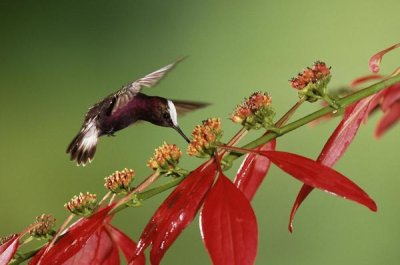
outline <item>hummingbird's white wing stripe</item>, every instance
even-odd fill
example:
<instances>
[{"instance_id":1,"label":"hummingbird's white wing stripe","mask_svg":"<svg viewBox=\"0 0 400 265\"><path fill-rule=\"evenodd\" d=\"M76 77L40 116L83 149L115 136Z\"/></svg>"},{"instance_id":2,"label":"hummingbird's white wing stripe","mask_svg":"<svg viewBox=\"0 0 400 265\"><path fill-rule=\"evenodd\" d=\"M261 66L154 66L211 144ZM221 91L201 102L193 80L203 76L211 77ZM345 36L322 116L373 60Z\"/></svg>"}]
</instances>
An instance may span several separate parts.
<instances>
[{"instance_id":1,"label":"hummingbird's white wing stripe","mask_svg":"<svg viewBox=\"0 0 400 265\"><path fill-rule=\"evenodd\" d=\"M113 113L125 106L135 95L141 91L143 87L152 87L156 85L175 65L183 59L180 59L166 66L162 67L162 68L151 73L125 86L119 91L116 94L117 99L116 103L113 108L111 113Z\"/></svg>"},{"instance_id":2,"label":"hummingbird's white wing stripe","mask_svg":"<svg viewBox=\"0 0 400 265\"><path fill-rule=\"evenodd\" d=\"M174 126L178 126L177 116L177 112L174 104L171 100L166 101L168 102L168 106L171 119L174 125Z\"/></svg>"}]
</instances>

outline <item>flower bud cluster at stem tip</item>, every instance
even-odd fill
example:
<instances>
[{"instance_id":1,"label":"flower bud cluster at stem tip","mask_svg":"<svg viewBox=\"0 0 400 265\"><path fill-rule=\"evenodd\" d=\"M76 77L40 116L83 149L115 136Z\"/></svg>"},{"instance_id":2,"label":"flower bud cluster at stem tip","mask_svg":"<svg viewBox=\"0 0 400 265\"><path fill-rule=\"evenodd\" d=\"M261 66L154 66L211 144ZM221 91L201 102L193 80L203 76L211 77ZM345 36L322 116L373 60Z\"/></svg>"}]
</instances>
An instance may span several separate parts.
<instances>
[{"instance_id":1,"label":"flower bud cluster at stem tip","mask_svg":"<svg viewBox=\"0 0 400 265\"><path fill-rule=\"evenodd\" d=\"M148 167L158 171L161 173L173 173L176 168L182 155L182 153L178 146L174 144L167 144L165 141L164 144L156 149L155 150L154 155L148 160L147 165Z\"/></svg>"},{"instance_id":2,"label":"flower bud cluster at stem tip","mask_svg":"<svg viewBox=\"0 0 400 265\"><path fill-rule=\"evenodd\" d=\"M96 194L90 194L88 191L86 194L80 193L77 197L76 195L68 202L63 206L71 212L72 213L81 216L87 216L93 213L93 212L97 206L97 198Z\"/></svg>"},{"instance_id":3,"label":"flower bud cluster at stem tip","mask_svg":"<svg viewBox=\"0 0 400 265\"><path fill-rule=\"evenodd\" d=\"M121 194L129 192L129 188L133 178L135 174L134 170L125 168L124 170L120 171L116 171L112 174L109 176L105 178L105 182L104 186L109 190L114 193L119 194Z\"/></svg>"},{"instance_id":4,"label":"flower bud cluster at stem tip","mask_svg":"<svg viewBox=\"0 0 400 265\"><path fill-rule=\"evenodd\" d=\"M36 221L31 225L32 227L29 231L30 235L39 238L45 237L50 234L54 232L52 229L55 224L56 219L51 215L43 214L41 215L36 217Z\"/></svg>"},{"instance_id":5,"label":"flower bud cluster at stem tip","mask_svg":"<svg viewBox=\"0 0 400 265\"><path fill-rule=\"evenodd\" d=\"M325 63L321 61L316 61L312 67L308 67L300 73L295 77L289 80L292 87L298 90L299 96L300 98L305 97L306 100L310 102L314 102L321 98L326 99L328 98L327 91L327 86L331 78L331 73L330 71L331 67L327 67ZM326 101L331 104L331 99Z\"/></svg>"},{"instance_id":6,"label":"flower bud cluster at stem tip","mask_svg":"<svg viewBox=\"0 0 400 265\"><path fill-rule=\"evenodd\" d=\"M210 118L203 121L201 125L197 125L194 129L191 135L192 139L188 147L187 154L191 156L201 157L208 157L213 155L215 148L216 144L218 144L222 135L221 122L219 118Z\"/></svg>"},{"instance_id":7,"label":"flower bud cluster at stem tip","mask_svg":"<svg viewBox=\"0 0 400 265\"><path fill-rule=\"evenodd\" d=\"M2 245L8 241L18 235L16 234L9 234L9 235L1 237L0 238L0 245Z\"/></svg>"},{"instance_id":8,"label":"flower bud cluster at stem tip","mask_svg":"<svg viewBox=\"0 0 400 265\"><path fill-rule=\"evenodd\" d=\"M273 119L275 115L275 112L271 106L272 102L272 98L267 93L258 91L254 93L248 98L244 100L241 104L237 106L234 112L230 118L233 122L242 124L244 126L248 129L271 128L273 125Z\"/></svg>"}]
</instances>

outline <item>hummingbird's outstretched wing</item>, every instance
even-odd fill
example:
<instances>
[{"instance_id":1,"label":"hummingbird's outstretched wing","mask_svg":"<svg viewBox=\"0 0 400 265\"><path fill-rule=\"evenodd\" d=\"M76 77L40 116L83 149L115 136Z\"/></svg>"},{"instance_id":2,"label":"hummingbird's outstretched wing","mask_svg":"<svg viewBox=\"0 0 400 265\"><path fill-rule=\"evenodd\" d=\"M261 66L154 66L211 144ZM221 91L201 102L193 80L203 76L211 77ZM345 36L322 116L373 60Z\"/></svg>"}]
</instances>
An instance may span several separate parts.
<instances>
[{"instance_id":1,"label":"hummingbird's outstretched wing","mask_svg":"<svg viewBox=\"0 0 400 265\"><path fill-rule=\"evenodd\" d=\"M143 87L152 87L156 85L171 69L185 58L182 58L157 70L147 75L128 84L118 91L114 96L114 103L111 112L111 114L122 108L127 104L128 104L131 99L141 91Z\"/></svg>"},{"instance_id":2,"label":"hummingbird's outstretched wing","mask_svg":"<svg viewBox=\"0 0 400 265\"><path fill-rule=\"evenodd\" d=\"M175 100L171 100L174 104L177 112L180 116L192 111L199 109L204 108L212 104L209 103L192 101Z\"/></svg>"}]
</instances>

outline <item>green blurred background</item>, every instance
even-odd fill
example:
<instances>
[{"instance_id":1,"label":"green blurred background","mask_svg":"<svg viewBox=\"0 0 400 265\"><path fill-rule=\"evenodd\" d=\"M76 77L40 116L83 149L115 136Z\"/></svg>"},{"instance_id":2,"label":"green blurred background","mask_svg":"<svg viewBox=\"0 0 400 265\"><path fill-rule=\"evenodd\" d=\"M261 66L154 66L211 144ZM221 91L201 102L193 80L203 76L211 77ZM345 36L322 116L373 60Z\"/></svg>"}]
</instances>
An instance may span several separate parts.
<instances>
[{"instance_id":1,"label":"green blurred background","mask_svg":"<svg viewBox=\"0 0 400 265\"><path fill-rule=\"evenodd\" d=\"M65 153L66 146L79 129L85 112L89 106L127 82L155 70L181 56L190 56L157 87L145 91L149 94L178 99L187 99L211 102L212 106L184 117L179 121L186 134L204 118L217 116L222 118L226 140L239 128L227 119L237 103L254 91L263 90L271 93L278 116L296 101L296 92L289 87L287 80L316 59L325 60L332 68L333 79L330 87L339 87L347 84L354 78L368 73L368 58L375 52L399 41L399 1L217 1L0 1L0 183L1 235L20 231L40 213L52 213L60 224L67 214L62 205L75 193L89 191L104 195L103 178L115 170L127 167L135 169L139 180L151 172L144 165L155 148L165 140L186 149L186 143L175 131L143 123L119 132L115 138L102 138L94 162L86 167L77 167ZM259 224L259 246L257 264L400 264L400 253L398 247L400 232L398 151L399 147L399 128L395 128L378 141L373 138L373 131L378 117L374 115L360 133L336 168L364 188L378 203L379 210L376 214L357 204L334 197L320 191L314 192L300 210L296 220L294 235L287 231L288 215L301 184L274 167L253 201ZM288 134L278 142L279 149L315 158L337 123L332 121L313 128L305 127ZM211 264L199 236L198 222L194 221L165 256L162 264ZM167 194L146 201L143 207L124 211L113 222L136 240L151 215ZM382 72L389 73L399 65L400 52L396 51L384 58ZM191 170L202 161L184 156L182 166ZM306 104L295 117L300 117L315 109L316 105ZM259 132L250 135L245 141L254 138ZM232 169L228 176L235 176Z\"/></svg>"}]
</instances>

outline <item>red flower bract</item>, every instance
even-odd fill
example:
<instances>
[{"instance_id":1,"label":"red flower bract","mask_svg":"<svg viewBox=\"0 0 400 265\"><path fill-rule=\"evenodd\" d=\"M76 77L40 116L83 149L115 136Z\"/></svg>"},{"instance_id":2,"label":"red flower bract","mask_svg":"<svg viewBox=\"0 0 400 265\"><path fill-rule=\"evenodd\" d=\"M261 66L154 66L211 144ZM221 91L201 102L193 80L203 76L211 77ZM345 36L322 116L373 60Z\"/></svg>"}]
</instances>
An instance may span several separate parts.
<instances>
[{"instance_id":1,"label":"red flower bract","mask_svg":"<svg viewBox=\"0 0 400 265\"><path fill-rule=\"evenodd\" d=\"M374 95L369 97L354 104L346 109L345 115L325 145L318 158L317 162L329 167L331 167L339 160L353 140L359 128L362 121L365 120L370 109L375 107L377 103L374 99ZM313 189L310 185L304 184L298 194L291 211L289 221L289 231L293 232L293 221L296 213L301 204Z\"/></svg>"},{"instance_id":2,"label":"red flower bract","mask_svg":"<svg viewBox=\"0 0 400 265\"><path fill-rule=\"evenodd\" d=\"M377 210L376 204L363 190L350 180L338 172L328 167L308 158L286 152L270 151L263 151L259 153L269 158L272 162L284 171L299 180L308 185L336 195L359 203L367 207L373 211Z\"/></svg>"},{"instance_id":3,"label":"red flower bract","mask_svg":"<svg viewBox=\"0 0 400 265\"><path fill-rule=\"evenodd\" d=\"M380 63L384 55L392 50L397 48L400 47L400 43L398 43L377 53L370 58L369 63L369 67L370 71L374 73L378 73L380 69Z\"/></svg>"},{"instance_id":4,"label":"red flower bract","mask_svg":"<svg viewBox=\"0 0 400 265\"><path fill-rule=\"evenodd\" d=\"M385 112L385 114L378 124L375 134L378 138L399 120L400 120L400 107L398 107L400 100L400 84L395 84L388 88L358 102L346 108L345 114L341 121L325 145L318 158L317 161L322 164L331 167L340 159L351 143L357 133L362 121L366 121L369 115L372 111L376 110L379 104L381 105L381 109ZM296 213L301 204L311 192L314 189L306 184L304 184L298 194L291 211L289 221L289 231L292 231L293 227L292 223ZM351 86L356 86L370 80L383 79L383 76L377 75L369 75L355 79L351 84Z\"/></svg>"},{"instance_id":5,"label":"red flower bract","mask_svg":"<svg viewBox=\"0 0 400 265\"><path fill-rule=\"evenodd\" d=\"M390 129L396 122L400 120L400 116L399 116L395 106L400 100L400 84L398 83L383 90L372 96L371 102L368 107L367 112L364 119L365 121L369 114L378 109L379 104L381 109L384 113L384 115L378 123L375 133L375 135L378 139L380 137ZM374 79L379 79L384 80L385 76L375 75L368 75L354 80L352 83L357 85L368 81Z\"/></svg>"},{"instance_id":6,"label":"red flower bract","mask_svg":"<svg viewBox=\"0 0 400 265\"><path fill-rule=\"evenodd\" d=\"M374 96L381 100L381 108L383 112L385 112L390 109L390 107L400 100L400 84L395 84L383 91L383 93L378 96Z\"/></svg>"},{"instance_id":7,"label":"red flower bract","mask_svg":"<svg viewBox=\"0 0 400 265\"><path fill-rule=\"evenodd\" d=\"M111 238L106 229L102 226L94 232L80 250L66 261L62 262L63 265L74 265L78 264L82 265L99 264L105 264L114 265L120 263L118 248L114 244Z\"/></svg>"},{"instance_id":8,"label":"red flower bract","mask_svg":"<svg viewBox=\"0 0 400 265\"><path fill-rule=\"evenodd\" d=\"M68 229L68 230L59 240L54 246L47 250L44 255L39 258L41 259L35 259L29 263L30 265L35 264L34 260L40 261L40 265L53 264L62 264L64 263L80 251L89 239L102 225L107 215L111 208L111 206L102 209L90 217L86 219L81 219Z\"/></svg>"},{"instance_id":9,"label":"red flower bract","mask_svg":"<svg viewBox=\"0 0 400 265\"><path fill-rule=\"evenodd\" d=\"M121 231L115 227L111 225L107 225L105 228L115 243L120 249L124 255L127 262L132 259L134 253L133 252L136 248L136 243L133 241L125 234ZM140 255L137 264L145 264L145 259L144 255Z\"/></svg>"},{"instance_id":10,"label":"red flower bract","mask_svg":"<svg viewBox=\"0 0 400 265\"><path fill-rule=\"evenodd\" d=\"M136 245L131 239L109 223L113 217L107 215L114 205L111 205L102 209L87 219L82 218L72 225L63 236L61 236L54 246L47 250L47 245L28 263L32 265L60 264L65 265L73 264L86 265L98 264L111 265L120 264L119 249L121 249L127 261L131 258ZM144 264L144 256L141 256L137 259L142 262L137 264Z\"/></svg>"},{"instance_id":11,"label":"red flower bract","mask_svg":"<svg viewBox=\"0 0 400 265\"><path fill-rule=\"evenodd\" d=\"M376 137L381 137L385 132L399 121L400 121L400 101L395 102L397 103L392 104L390 108L388 108L384 115L379 122L376 129L375 134Z\"/></svg>"},{"instance_id":12,"label":"red flower bract","mask_svg":"<svg viewBox=\"0 0 400 265\"><path fill-rule=\"evenodd\" d=\"M0 246L0 265L5 265L9 264L9 263L13 257L19 246L19 235L15 234L16 235L11 236L8 240L1 245Z\"/></svg>"},{"instance_id":13,"label":"red flower bract","mask_svg":"<svg viewBox=\"0 0 400 265\"><path fill-rule=\"evenodd\" d=\"M350 83L350 87L355 87L366 82L376 80L382 80L383 78L383 76L381 75L372 74L372 75L363 76L355 79Z\"/></svg>"},{"instance_id":14,"label":"red flower bract","mask_svg":"<svg viewBox=\"0 0 400 265\"><path fill-rule=\"evenodd\" d=\"M192 221L200 207L206 195L213 183L216 173L216 164L212 161L208 161L189 174L159 207L143 231L133 258L130 264L136 264L137 256L141 254L152 243L152 248L150 254L152 265L159 264L165 253L180 234Z\"/></svg>"},{"instance_id":15,"label":"red flower bract","mask_svg":"<svg viewBox=\"0 0 400 265\"><path fill-rule=\"evenodd\" d=\"M271 161L266 157L259 155L255 153L248 153L244 159L237 173L234 183L243 193L249 201L251 201L265 177L271 165ZM260 151L264 151L275 150L276 141L275 139L265 144L264 144L254 150Z\"/></svg>"},{"instance_id":16,"label":"red flower bract","mask_svg":"<svg viewBox=\"0 0 400 265\"><path fill-rule=\"evenodd\" d=\"M203 240L212 260L214 265L253 265L257 253L258 235L256 218L250 203L240 190L234 186L230 180L221 173L214 186L207 196L201 214L200 224Z\"/></svg>"}]
</instances>

